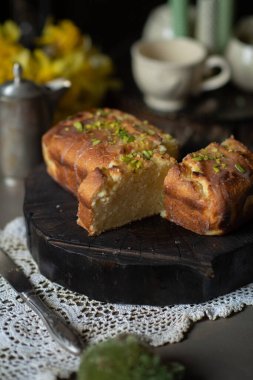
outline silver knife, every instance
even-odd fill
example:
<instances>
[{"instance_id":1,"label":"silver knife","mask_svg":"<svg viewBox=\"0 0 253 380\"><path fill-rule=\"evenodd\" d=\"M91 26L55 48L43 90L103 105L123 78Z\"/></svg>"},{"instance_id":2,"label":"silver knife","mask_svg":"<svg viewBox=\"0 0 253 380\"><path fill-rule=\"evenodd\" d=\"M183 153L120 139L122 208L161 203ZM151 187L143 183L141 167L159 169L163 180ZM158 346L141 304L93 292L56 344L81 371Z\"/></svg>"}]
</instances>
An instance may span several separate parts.
<instances>
[{"instance_id":1,"label":"silver knife","mask_svg":"<svg viewBox=\"0 0 253 380\"><path fill-rule=\"evenodd\" d=\"M31 309L41 318L52 338L56 340L63 348L76 355L80 355L82 351L82 346L78 336L74 331L42 302L40 298L36 295L30 282L19 267L14 262L1 248L0 251L0 275L6 279L8 283L12 286Z\"/></svg>"}]
</instances>

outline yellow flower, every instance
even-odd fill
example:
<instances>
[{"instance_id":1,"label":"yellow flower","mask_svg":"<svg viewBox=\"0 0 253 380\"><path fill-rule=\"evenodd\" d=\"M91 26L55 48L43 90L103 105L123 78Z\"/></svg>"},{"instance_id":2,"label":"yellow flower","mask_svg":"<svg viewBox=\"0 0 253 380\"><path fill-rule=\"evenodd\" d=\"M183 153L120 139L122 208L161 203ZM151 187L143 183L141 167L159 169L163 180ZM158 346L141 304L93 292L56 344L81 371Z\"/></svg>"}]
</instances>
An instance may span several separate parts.
<instances>
[{"instance_id":1,"label":"yellow flower","mask_svg":"<svg viewBox=\"0 0 253 380\"><path fill-rule=\"evenodd\" d=\"M0 25L0 36L7 41L12 42L18 42L20 38L21 34L20 28L12 21L11 20L7 20L3 25Z\"/></svg>"},{"instance_id":2,"label":"yellow flower","mask_svg":"<svg viewBox=\"0 0 253 380\"><path fill-rule=\"evenodd\" d=\"M90 37L86 35L82 35L79 29L70 20L63 20L57 24L47 23L42 33L42 36L35 41L37 47L32 51L26 49L19 43L20 35L20 30L17 25L10 21L5 22L0 28L0 83L4 82L12 78L12 66L15 61L20 62L23 68L23 73L24 77L41 84L56 78L63 77L69 79L72 84L71 88L63 98L59 105L57 115L58 119L85 108L98 105L109 88L115 88L119 83L112 80L113 64L110 58L102 53L93 45Z\"/></svg>"},{"instance_id":3,"label":"yellow flower","mask_svg":"<svg viewBox=\"0 0 253 380\"><path fill-rule=\"evenodd\" d=\"M40 46L46 46L50 45L53 48L52 53L59 54L63 55L81 45L83 39L79 29L69 20L63 20L57 25L53 25L50 21L46 24L43 30L42 35L37 41Z\"/></svg>"}]
</instances>

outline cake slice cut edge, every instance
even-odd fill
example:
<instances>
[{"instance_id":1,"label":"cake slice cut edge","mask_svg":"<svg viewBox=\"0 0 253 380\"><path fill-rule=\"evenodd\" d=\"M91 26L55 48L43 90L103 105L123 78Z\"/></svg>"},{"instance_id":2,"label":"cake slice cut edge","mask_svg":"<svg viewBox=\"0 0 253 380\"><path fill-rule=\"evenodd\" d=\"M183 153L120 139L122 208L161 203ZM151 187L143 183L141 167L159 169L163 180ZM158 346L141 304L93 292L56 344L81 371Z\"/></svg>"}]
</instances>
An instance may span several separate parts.
<instances>
[{"instance_id":1,"label":"cake slice cut edge","mask_svg":"<svg viewBox=\"0 0 253 380\"><path fill-rule=\"evenodd\" d=\"M79 205L78 208L78 219L77 223L86 229L90 235L99 234L107 230L122 226L130 222L142 219L149 216L160 214L163 210L164 206L163 195L163 183L168 170L175 162L174 158L170 158L159 163L153 162L137 171L133 172L116 168L105 170L97 169L85 178L79 187L78 192Z\"/></svg>"}]
</instances>

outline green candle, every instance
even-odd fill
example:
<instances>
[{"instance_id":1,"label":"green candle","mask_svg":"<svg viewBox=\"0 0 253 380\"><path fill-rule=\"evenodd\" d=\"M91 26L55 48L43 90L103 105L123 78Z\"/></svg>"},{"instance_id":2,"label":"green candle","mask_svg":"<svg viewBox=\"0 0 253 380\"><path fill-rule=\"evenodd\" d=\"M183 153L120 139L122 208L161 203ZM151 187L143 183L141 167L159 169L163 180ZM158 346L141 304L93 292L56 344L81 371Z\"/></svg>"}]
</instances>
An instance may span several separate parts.
<instances>
[{"instance_id":1,"label":"green candle","mask_svg":"<svg viewBox=\"0 0 253 380\"><path fill-rule=\"evenodd\" d=\"M224 50L231 36L232 25L233 21L234 9L234 0L219 0L218 7L218 37L217 35L218 43L218 49L221 54Z\"/></svg>"},{"instance_id":2,"label":"green candle","mask_svg":"<svg viewBox=\"0 0 253 380\"><path fill-rule=\"evenodd\" d=\"M175 36L187 36L188 34L188 0L170 0L169 2L171 11L172 19L172 24L173 32Z\"/></svg>"},{"instance_id":3,"label":"green candle","mask_svg":"<svg viewBox=\"0 0 253 380\"><path fill-rule=\"evenodd\" d=\"M201 42L205 45L209 52L213 53L217 52L217 19L218 7L220 0L197 0L196 18L196 22L195 37Z\"/></svg>"}]
</instances>

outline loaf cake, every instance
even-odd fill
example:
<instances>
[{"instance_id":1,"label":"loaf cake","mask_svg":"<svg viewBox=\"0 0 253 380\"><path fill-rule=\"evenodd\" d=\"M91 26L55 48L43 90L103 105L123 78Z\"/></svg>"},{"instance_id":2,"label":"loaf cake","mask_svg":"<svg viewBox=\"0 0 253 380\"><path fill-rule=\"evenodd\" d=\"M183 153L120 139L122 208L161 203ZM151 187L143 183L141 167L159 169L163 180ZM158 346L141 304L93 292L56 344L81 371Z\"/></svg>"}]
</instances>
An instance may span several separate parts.
<instances>
[{"instance_id":1,"label":"loaf cake","mask_svg":"<svg viewBox=\"0 0 253 380\"><path fill-rule=\"evenodd\" d=\"M123 225L129 222L160 213L163 208L163 182L169 168L175 163L178 152L178 145L175 139L159 130L146 121L142 121L129 114L116 110L106 108L82 112L59 123L46 133L43 137L43 153L48 172L59 184L74 193L78 198L79 203L77 223L86 229L90 235L99 234L103 231Z\"/></svg>"},{"instance_id":2,"label":"loaf cake","mask_svg":"<svg viewBox=\"0 0 253 380\"><path fill-rule=\"evenodd\" d=\"M232 137L230 137L220 144L216 143L212 143L205 148L193 153L189 154L183 159L181 163L177 163L169 169L168 173L165 179L165 214L167 219L185 228L202 235L222 235L234 229L248 219L253 216L253 153L244 145Z\"/></svg>"}]
</instances>

